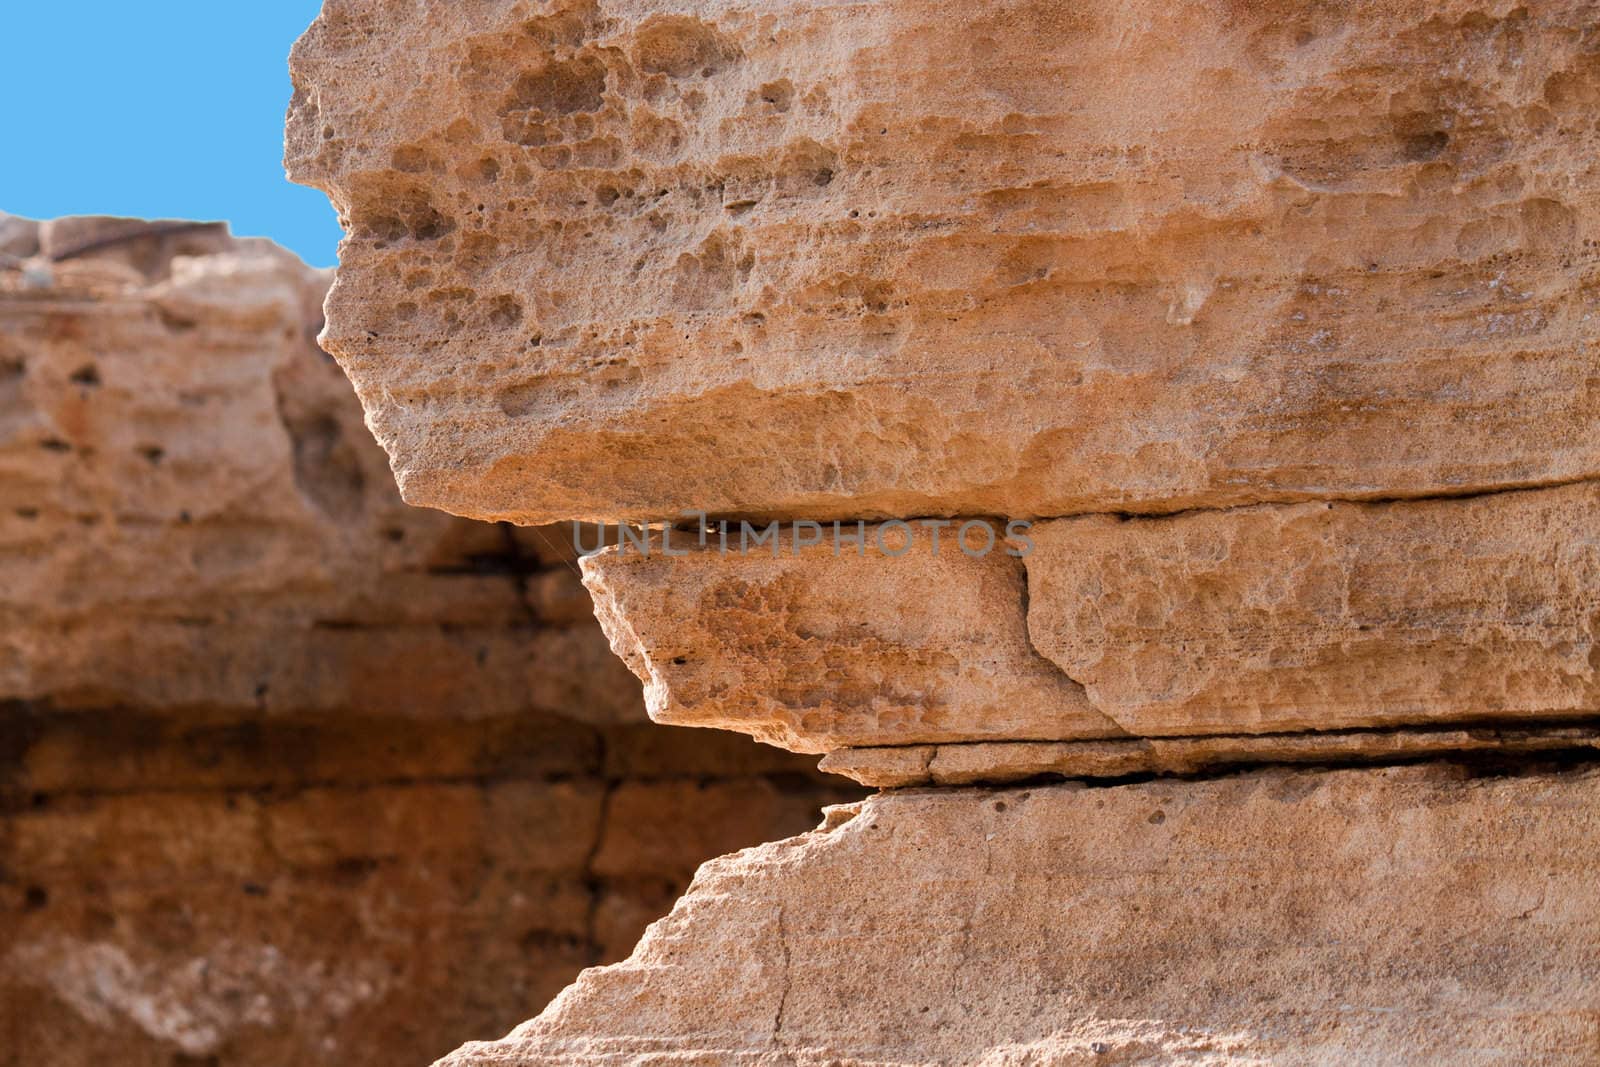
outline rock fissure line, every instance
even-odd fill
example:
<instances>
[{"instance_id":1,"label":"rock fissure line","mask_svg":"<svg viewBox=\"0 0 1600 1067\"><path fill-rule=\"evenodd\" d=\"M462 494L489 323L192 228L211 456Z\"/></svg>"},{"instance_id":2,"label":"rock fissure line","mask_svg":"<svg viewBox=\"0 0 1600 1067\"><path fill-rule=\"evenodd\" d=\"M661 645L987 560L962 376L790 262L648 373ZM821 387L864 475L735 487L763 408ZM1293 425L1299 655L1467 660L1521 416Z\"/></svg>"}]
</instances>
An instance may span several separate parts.
<instances>
[{"instance_id":1,"label":"rock fissure line","mask_svg":"<svg viewBox=\"0 0 1600 1067\"><path fill-rule=\"evenodd\" d=\"M609 518L593 520L592 525L616 528L619 524L655 532L667 527L674 532L712 533L721 522L737 533L742 522L763 530L772 523L788 529L803 523L821 527L826 545L835 525L852 534L858 525L872 528L895 522L913 525L942 522L956 528L964 522L983 522L1002 529L1011 521L1025 521L1032 525L1082 519L1113 519L1123 522L1157 522L1197 515L1210 515L1323 503L1329 504L1374 505L1462 501L1600 482L1599 473L1557 479L1511 482L1452 490L1425 491L1403 495L1385 495L1378 489L1371 495L1349 492L1328 495L1310 494L1280 497L1264 496L1257 500L1224 505L1187 507L1168 510L1137 510L1106 509L1023 516L966 513L897 515L815 518L802 514L750 514L708 515L705 525L683 523L682 518L638 519ZM697 509L685 507L683 514L706 514ZM676 543L673 550L702 546ZM591 525L590 520L571 520L581 525ZM954 529L946 532L953 542Z\"/></svg>"},{"instance_id":2,"label":"rock fissure line","mask_svg":"<svg viewBox=\"0 0 1600 1067\"><path fill-rule=\"evenodd\" d=\"M594 837L580 865L583 879L591 894L584 921L586 944L591 954L591 965L601 962L602 942L598 935L598 921L602 880L597 873L596 863L604 844L618 782L607 780L603 787L599 803L599 813L596 819Z\"/></svg>"},{"instance_id":3,"label":"rock fissure line","mask_svg":"<svg viewBox=\"0 0 1600 1067\"><path fill-rule=\"evenodd\" d=\"M1600 717L1576 717L1544 725L1516 719L1507 724L1478 723L1465 726L1294 734L1173 737L1074 742L1019 740L836 750L824 757L821 768L878 788L996 786L1043 780L1079 780L1096 785L1164 777L1197 780L1277 767L1394 766L1439 761L1537 766L1556 759L1600 758Z\"/></svg>"}]
</instances>

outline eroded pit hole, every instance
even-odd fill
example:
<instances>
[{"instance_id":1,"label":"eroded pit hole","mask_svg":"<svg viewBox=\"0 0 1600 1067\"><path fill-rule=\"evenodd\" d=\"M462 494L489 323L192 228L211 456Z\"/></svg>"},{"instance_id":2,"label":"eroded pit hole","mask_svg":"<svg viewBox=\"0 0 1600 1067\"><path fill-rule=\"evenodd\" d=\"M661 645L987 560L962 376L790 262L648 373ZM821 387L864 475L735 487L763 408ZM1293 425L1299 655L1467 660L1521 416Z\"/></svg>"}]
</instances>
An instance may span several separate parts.
<instances>
[{"instance_id":1,"label":"eroded pit hole","mask_svg":"<svg viewBox=\"0 0 1600 1067\"><path fill-rule=\"evenodd\" d=\"M502 117L535 111L555 116L598 111L603 106L608 74L603 63L594 55L583 55L564 61L552 61L520 74L502 105Z\"/></svg>"},{"instance_id":2,"label":"eroded pit hole","mask_svg":"<svg viewBox=\"0 0 1600 1067\"><path fill-rule=\"evenodd\" d=\"M648 74L662 74L674 78L685 78L696 75L710 77L726 69L742 57L737 45L711 25L691 15L654 16L640 28L635 38L634 61L639 70Z\"/></svg>"}]
</instances>

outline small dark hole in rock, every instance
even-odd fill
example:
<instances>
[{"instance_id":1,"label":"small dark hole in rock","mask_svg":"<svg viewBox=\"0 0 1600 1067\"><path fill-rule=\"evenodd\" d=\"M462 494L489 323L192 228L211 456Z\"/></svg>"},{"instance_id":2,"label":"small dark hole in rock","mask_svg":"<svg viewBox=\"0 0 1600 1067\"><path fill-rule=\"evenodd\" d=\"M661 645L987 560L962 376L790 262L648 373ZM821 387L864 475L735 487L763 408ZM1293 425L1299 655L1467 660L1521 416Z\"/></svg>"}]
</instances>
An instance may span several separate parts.
<instances>
[{"instance_id":1,"label":"small dark hole in rock","mask_svg":"<svg viewBox=\"0 0 1600 1067\"><path fill-rule=\"evenodd\" d=\"M97 387L102 383L97 367L93 364L86 364L72 373L70 380L74 383L86 387Z\"/></svg>"}]
</instances>

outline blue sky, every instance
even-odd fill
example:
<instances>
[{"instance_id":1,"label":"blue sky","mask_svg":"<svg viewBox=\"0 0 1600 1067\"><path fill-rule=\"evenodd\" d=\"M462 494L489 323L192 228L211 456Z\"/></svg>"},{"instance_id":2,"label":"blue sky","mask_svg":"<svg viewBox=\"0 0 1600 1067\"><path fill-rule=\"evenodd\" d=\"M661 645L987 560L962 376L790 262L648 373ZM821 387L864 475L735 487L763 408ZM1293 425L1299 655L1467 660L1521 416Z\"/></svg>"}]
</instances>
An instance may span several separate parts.
<instances>
[{"instance_id":1,"label":"blue sky","mask_svg":"<svg viewBox=\"0 0 1600 1067\"><path fill-rule=\"evenodd\" d=\"M316 266L333 266L339 232L334 213L322 193L288 184L281 167L283 115L291 93L286 60L292 43L317 15L321 0L155 0L151 3L104 0L36 4L11 0L0 15L5 58L0 62L4 147L0 157L0 210L38 218L70 214L101 214L229 220L236 234L272 237Z\"/></svg>"}]
</instances>

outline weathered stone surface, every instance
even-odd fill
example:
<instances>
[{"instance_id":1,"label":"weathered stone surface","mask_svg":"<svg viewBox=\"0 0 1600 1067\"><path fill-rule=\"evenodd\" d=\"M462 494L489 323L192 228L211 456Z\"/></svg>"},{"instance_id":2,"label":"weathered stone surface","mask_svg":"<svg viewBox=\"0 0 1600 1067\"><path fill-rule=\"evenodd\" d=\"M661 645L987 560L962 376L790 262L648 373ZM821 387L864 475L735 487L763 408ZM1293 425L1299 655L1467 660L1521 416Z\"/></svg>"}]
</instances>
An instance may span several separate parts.
<instances>
[{"instance_id":1,"label":"weathered stone surface","mask_svg":"<svg viewBox=\"0 0 1600 1067\"><path fill-rule=\"evenodd\" d=\"M1600 710L1600 547L1589 533L1600 521L1600 484L1579 485L1426 501L1273 505L1153 518L1087 517L1038 523L1019 538L971 536L964 551L951 524L938 532L925 523L865 527L864 551L823 526L819 545L793 547L819 535L814 527L783 527L769 549L731 539L725 554L714 532L703 547L681 530L672 545L618 546L584 560L586 579L613 647L645 683L647 704L658 722L736 729L801 752L945 742L1271 733L1454 722L1594 718Z\"/></svg>"},{"instance_id":2,"label":"weathered stone surface","mask_svg":"<svg viewBox=\"0 0 1600 1067\"><path fill-rule=\"evenodd\" d=\"M1338 772L1271 772L1215 781L1168 781L1095 789L1065 785L994 791L950 790L883 795L831 816L824 830L708 862L670 916L653 926L628 962L587 972L540 1016L499 1043L470 1045L442 1062L450 1067L519 1067L650 1062L840 1064L1189 1063L1591 1063L1600 1044L1600 900L1592 891L1595 834L1600 831L1600 775L1591 771L1485 778L1438 766Z\"/></svg>"},{"instance_id":3,"label":"weathered stone surface","mask_svg":"<svg viewBox=\"0 0 1600 1067\"><path fill-rule=\"evenodd\" d=\"M1132 734L1157 735L1326 729L1412 722L1593 714L1600 706L1600 487L1593 484L1426 502L1300 504L1125 521L1098 517L1041 524L1030 533L1037 549L1028 556L1028 629L1033 646L1086 689L1090 703Z\"/></svg>"},{"instance_id":4,"label":"weathered stone surface","mask_svg":"<svg viewBox=\"0 0 1600 1067\"><path fill-rule=\"evenodd\" d=\"M1110 737L1123 732L1090 705L1081 687L1031 648L1026 634L1024 561L1008 554L997 535L991 552L976 558L959 549L953 531L918 527L866 528L862 544L836 544L831 527L820 544L803 544L817 535L809 528L780 528L770 549L735 542L727 555L714 535L701 547L694 534L656 535L646 550L628 544L582 560L585 579L614 650L644 682L646 703L656 722L737 730L799 752L824 752L839 747L1000 738ZM842 533L862 533L853 523Z\"/></svg>"},{"instance_id":5,"label":"weathered stone surface","mask_svg":"<svg viewBox=\"0 0 1600 1067\"><path fill-rule=\"evenodd\" d=\"M260 241L235 242L226 223L185 220L152 220L105 216L67 216L37 223L38 253L53 263L91 255L102 264L120 263L153 280L167 274L174 259L180 256L202 256L233 251L242 246L263 253L271 251Z\"/></svg>"},{"instance_id":6,"label":"weathered stone surface","mask_svg":"<svg viewBox=\"0 0 1600 1067\"><path fill-rule=\"evenodd\" d=\"M997 784L1052 778L1112 779L1136 775L1185 775L1272 764L1296 765L1383 764L1442 757L1475 757L1513 761L1553 754L1582 754L1600 747L1600 726L1517 728L1420 728L1267 735L1242 735L1177 738L1141 738L1056 742L999 742L842 749L830 753L819 762L822 769L879 788Z\"/></svg>"},{"instance_id":7,"label":"weathered stone surface","mask_svg":"<svg viewBox=\"0 0 1600 1067\"><path fill-rule=\"evenodd\" d=\"M474 1036L495 1036L536 1011L584 966L625 956L646 924L666 911L701 859L813 826L819 806L849 796L793 756L734 737L665 729L646 722L637 684L611 655L580 584L567 531L497 527L404 507L345 379L314 343L327 276L260 242L231 240L216 227L99 219L9 225L0 234L31 232L19 263L0 260L0 1064L60 1067L262 1067L420 1063Z\"/></svg>"},{"instance_id":8,"label":"weathered stone surface","mask_svg":"<svg viewBox=\"0 0 1600 1067\"><path fill-rule=\"evenodd\" d=\"M95 250L48 266L53 284L39 289L22 270L0 273L0 662L0 696L66 706L221 707L268 714L380 706L395 714L505 715L531 707L624 722L636 715L637 693L592 626L523 626L548 614L586 621L576 577L547 572L502 531L408 508L396 496L381 451L372 446L343 376L313 344L328 276L267 245L243 241L216 253L189 257L175 241L216 234L151 223L150 236L95 246L110 234L136 234L137 220L54 220L42 230ZM585 699L572 699L578 672Z\"/></svg>"},{"instance_id":9,"label":"weathered stone surface","mask_svg":"<svg viewBox=\"0 0 1600 1067\"><path fill-rule=\"evenodd\" d=\"M582 565L612 646L642 680L657 720L740 730L888 786L940 785L833 812L822 832L715 861L625 965L588 973L541 1017L500 1043L468 1046L451 1067L659 1062L829 1064L1591 1062L1600 1048L1600 901L1588 889L1600 806L1595 768L1597 564L1591 529L1600 503L1600 202L1593 5L1583 0L1227 4L890 0L867 4L746 0L553 0L483 6L332 0L294 54L287 163L297 179L327 190L348 229L324 338L353 381L408 501L481 518L679 520L685 510L749 519L1034 518L1032 555L935 553L927 530L906 555L818 546L771 554L605 552ZM1256 761L1410 761L1441 754L1516 762L1520 776L1431 766L992 792L955 785L1040 776L1194 773ZM650 854L678 786L615 791L628 855ZM608 898L590 916L591 941L608 944L642 909ZM756 812L764 802L732 783L709 791Z\"/></svg>"},{"instance_id":10,"label":"weathered stone surface","mask_svg":"<svg viewBox=\"0 0 1600 1067\"><path fill-rule=\"evenodd\" d=\"M1595 351L1597 155L1589 113L1598 85L1588 1L1232 5L980 0L965 3L580 0L463 6L332 0L293 53L287 163L296 180L327 190L348 228L325 339L355 382L410 502L525 523L584 517L673 518L680 509L817 518L933 514L1046 516L1335 497L1407 496L1545 483L1600 475Z\"/></svg>"}]
</instances>

